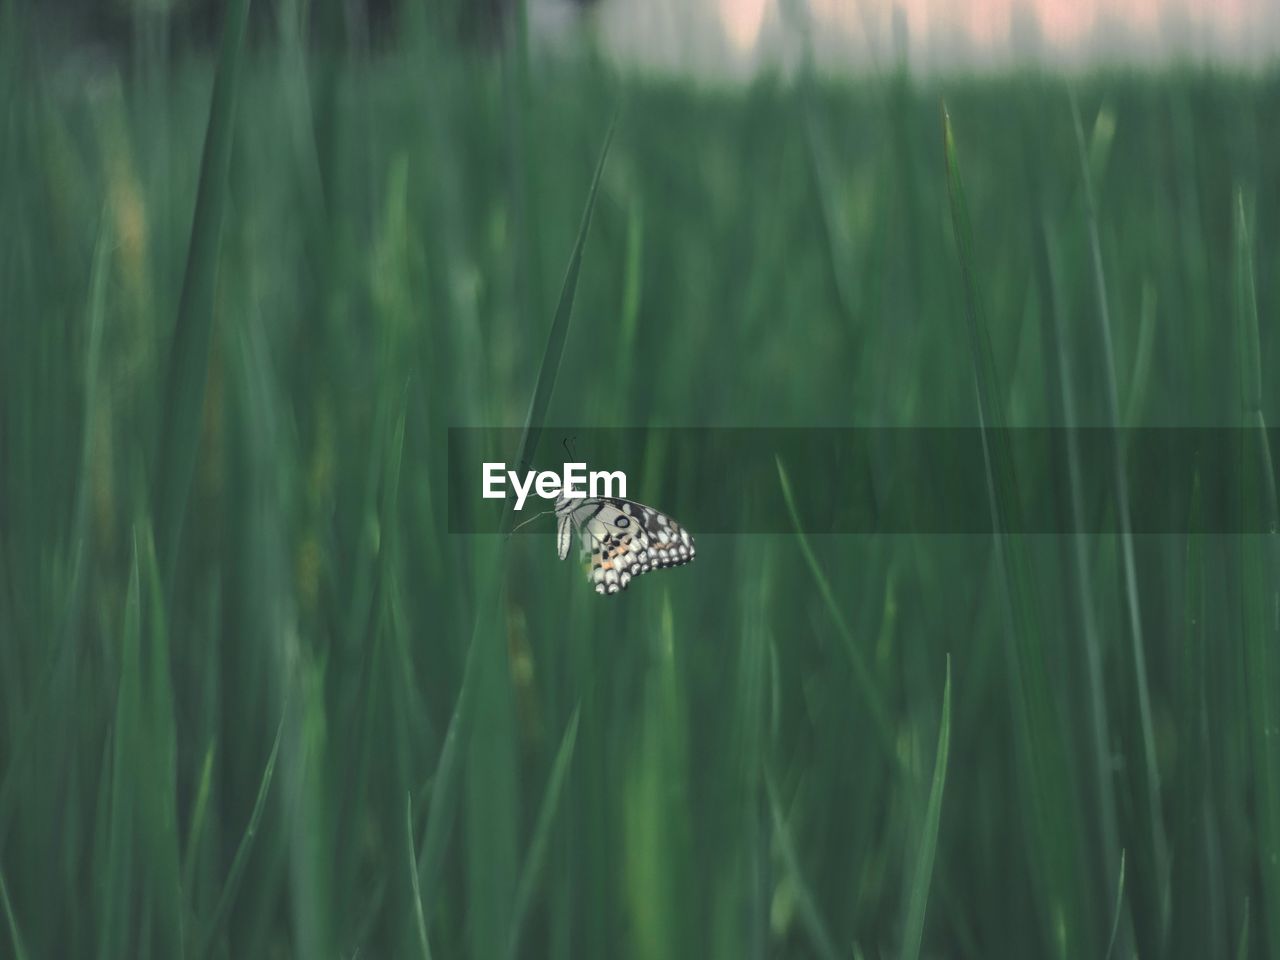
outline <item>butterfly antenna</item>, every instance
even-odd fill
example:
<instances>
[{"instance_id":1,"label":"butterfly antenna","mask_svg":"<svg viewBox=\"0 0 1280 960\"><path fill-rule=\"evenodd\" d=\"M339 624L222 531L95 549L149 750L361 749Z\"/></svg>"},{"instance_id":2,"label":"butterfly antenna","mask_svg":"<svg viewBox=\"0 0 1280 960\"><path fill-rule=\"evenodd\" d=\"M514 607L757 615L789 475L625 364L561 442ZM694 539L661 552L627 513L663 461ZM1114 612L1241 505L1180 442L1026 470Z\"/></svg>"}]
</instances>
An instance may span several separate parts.
<instances>
[{"instance_id":1,"label":"butterfly antenna","mask_svg":"<svg viewBox=\"0 0 1280 960\"><path fill-rule=\"evenodd\" d=\"M511 529L507 535L508 539L513 534L522 527L548 514L549 513L555 513L554 509L545 510L538 513L521 522Z\"/></svg>"}]
</instances>

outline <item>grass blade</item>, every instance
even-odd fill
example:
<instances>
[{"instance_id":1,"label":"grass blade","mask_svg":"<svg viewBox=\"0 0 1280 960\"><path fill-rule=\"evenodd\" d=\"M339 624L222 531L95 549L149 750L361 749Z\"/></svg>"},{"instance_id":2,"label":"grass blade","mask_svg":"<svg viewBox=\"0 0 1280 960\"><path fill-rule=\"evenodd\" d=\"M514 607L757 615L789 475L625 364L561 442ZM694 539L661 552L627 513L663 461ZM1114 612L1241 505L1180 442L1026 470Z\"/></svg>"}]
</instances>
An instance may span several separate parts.
<instances>
[{"instance_id":1,"label":"grass blade","mask_svg":"<svg viewBox=\"0 0 1280 960\"><path fill-rule=\"evenodd\" d=\"M934 770L916 864L915 872L912 878L906 916L904 940L901 955L904 960L918 960L937 844L950 743L951 683L950 657L948 654L940 724Z\"/></svg>"},{"instance_id":2,"label":"grass blade","mask_svg":"<svg viewBox=\"0 0 1280 960\"><path fill-rule=\"evenodd\" d=\"M100 227L89 282L90 291L86 313L88 332L85 366L85 392L82 413L82 434L77 472L78 481L71 531L71 582L63 613L62 628L36 688L39 692L18 725L19 733L14 739L14 751L0 777L0 854L4 849L11 807L16 797L18 773L24 768L26 752L39 742L33 733L45 711L53 690L58 666L72 643L74 631L78 625L86 583L85 570L88 547L92 441L93 435L92 423L102 401L98 387L101 348L105 309L110 232L104 227Z\"/></svg>"},{"instance_id":3,"label":"grass blade","mask_svg":"<svg viewBox=\"0 0 1280 960\"><path fill-rule=\"evenodd\" d=\"M474 710L464 769L464 840L468 943L472 956L497 957L507 948L518 875L519 789L516 722L507 637L502 618L506 606L504 581L500 579L477 619L478 628L472 644L476 654L475 683L471 702ZM496 560L495 573L501 566L502 549L491 542L478 552L482 573L491 559Z\"/></svg>"},{"instance_id":4,"label":"grass blade","mask_svg":"<svg viewBox=\"0 0 1280 960\"><path fill-rule=\"evenodd\" d=\"M1207 823L1212 823L1210 797L1207 781L1210 757L1205 690L1206 664L1206 588L1205 537L1201 532L1201 501L1200 474L1198 468L1193 476L1191 503L1188 514L1184 582L1184 636L1179 657L1176 711L1179 721L1180 754L1185 757L1177 766L1174 779L1171 833L1172 849L1177 850L1170 873L1171 944L1177 944L1183 956L1202 956L1216 952L1208 935L1215 924L1205 922L1205 914L1211 912L1218 899L1212 895L1213 879Z\"/></svg>"},{"instance_id":5,"label":"grass blade","mask_svg":"<svg viewBox=\"0 0 1280 960\"><path fill-rule=\"evenodd\" d=\"M139 781L138 804L140 851L145 857L148 905L153 921L149 930L143 928L149 943L160 956L180 956L183 951L183 904L180 865L176 762L178 741L171 676L170 639L163 597L163 587L149 528L142 522L138 536L141 568L142 611L146 627L141 636L141 686L138 707L140 725L137 749L143 750L137 774Z\"/></svg>"},{"instance_id":6,"label":"grass blade","mask_svg":"<svg viewBox=\"0 0 1280 960\"><path fill-rule=\"evenodd\" d=\"M171 580L199 444L214 314L219 240L227 199L236 99L250 0L233 0L228 10L210 107L185 271L169 357L159 452L155 465L156 541L160 565L167 584Z\"/></svg>"},{"instance_id":7,"label":"grass blade","mask_svg":"<svg viewBox=\"0 0 1280 960\"><path fill-rule=\"evenodd\" d=\"M506 538L477 550L481 582L499 583L495 596L483 599L468 657L475 656L475 670L462 681L475 683L471 701L475 714L469 739L465 779L467 888L470 906L467 922L471 951L478 956L497 956L506 949L512 925L518 879L518 784L515 724L507 640L500 617L505 608L503 568ZM544 351L521 440L518 463L530 465L544 423L566 343L584 250L598 189L613 134L611 124L599 156ZM509 530L515 502L507 499L500 529Z\"/></svg>"},{"instance_id":8,"label":"grass blade","mask_svg":"<svg viewBox=\"0 0 1280 960\"><path fill-rule=\"evenodd\" d=\"M972 356L990 505L1001 572L1003 576L1011 666L1009 677L1014 726L1020 761L1026 768L1024 787L1032 836L1039 847L1031 862L1038 881L1042 926L1055 954L1063 958L1084 955L1089 940L1078 848L1073 840L1078 812L1073 802L1065 742L1054 711L1054 701L1040 631L1042 622L1035 585L1034 564L1023 540L1009 531L1023 530L1017 482L1006 424L1004 393L996 369L990 332L976 282L971 229L949 113L943 108L944 155L951 216L963 284L965 318Z\"/></svg>"},{"instance_id":9,"label":"grass blade","mask_svg":"<svg viewBox=\"0 0 1280 960\"><path fill-rule=\"evenodd\" d=\"M13 949L14 960L27 960L27 955L2 872L0 872L0 895L10 932Z\"/></svg>"},{"instance_id":10,"label":"grass blade","mask_svg":"<svg viewBox=\"0 0 1280 960\"><path fill-rule=\"evenodd\" d=\"M1104 960L1111 960L1117 939L1123 914L1122 914L1125 873L1125 856L1123 848L1120 853L1120 860L1115 907L1113 913L1113 921Z\"/></svg>"},{"instance_id":11,"label":"grass blade","mask_svg":"<svg viewBox=\"0 0 1280 960\"><path fill-rule=\"evenodd\" d=\"M1155 340L1155 324L1157 312L1155 287L1148 278L1143 283L1137 348L1132 367L1129 392L1125 403L1124 426L1129 429L1137 427L1141 421L1142 408L1148 394L1153 362Z\"/></svg>"},{"instance_id":12,"label":"grass blade","mask_svg":"<svg viewBox=\"0 0 1280 960\"><path fill-rule=\"evenodd\" d=\"M839 181L834 172L832 158L808 90L809 82L807 78L802 84L802 115L809 166L822 222L828 271L837 302L850 322L857 317L855 293L851 287L850 266L856 261L850 252L847 219L843 214L837 187Z\"/></svg>"},{"instance_id":13,"label":"grass blade","mask_svg":"<svg viewBox=\"0 0 1280 960\"><path fill-rule=\"evenodd\" d=\"M409 856L409 870L414 906L416 929L423 960L431 960L431 954L423 911L416 856L414 855L413 832L412 792L406 794L406 837Z\"/></svg>"},{"instance_id":14,"label":"grass blade","mask_svg":"<svg viewBox=\"0 0 1280 960\"><path fill-rule=\"evenodd\" d=\"M195 865L207 818L209 799L212 783L213 762L215 754L214 743L209 744L202 764L200 777L187 834L187 847L181 871L183 890L190 899ZM189 901L188 906L193 906Z\"/></svg>"},{"instance_id":15,"label":"grass blade","mask_svg":"<svg viewBox=\"0 0 1280 960\"><path fill-rule=\"evenodd\" d=\"M1118 516L1130 650L1137 703L1141 764L1135 767L1139 800L1145 804L1145 819L1149 831L1144 845L1139 848L1139 876L1144 862L1151 876L1149 914L1157 919L1158 928L1147 933L1152 945L1162 944L1168 931L1162 903L1167 902L1168 869L1155 742L1130 513L1125 451L1121 438L1122 419L1116 381L1112 328L1088 155L1077 100L1071 91L1070 102L1084 193L1099 338L1102 348L1102 376L1114 472L1113 485Z\"/></svg>"},{"instance_id":16,"label":"grass blade","mask_svg":"<svg viewBox=\"0 0 1280 960\"><path fill-rule=\"evenodd\" d=\"M1241 497L1245 535L1240 538L1241 620L1243 631L1246 696L1253 763L1252 775L1257 823L1257 857L1264 902L1275 905L1280 897L1280 754L1274 745L1280 718L1280 669L1276 652L1280 637L1280 586L1275 578L1280 570L1280 543L1274 467L1262 404L1261 354L1252 259L1252 237L1242 191L1237 190L1233 220L1236 267L1236 325L1242 412L1246 431L1242 444ZM1260 911L1265 957L1280 958L1280 917L1275 909Z\"/></svg>"},{"instance_id":17,"label":"grass blade","mask_svg":"<svg viewBox=\"0 0 1280 960\"><path fill-rule=\"evenodd\" d=\"M836 960L840 955L822 917L808 883L803 876L772 776L766 771L765 778L773 826L782 860L795 889L802 923L815 951L822 960Z\"/></svg>"},{"instance_id":18,"label":"grass blade","mask_svg":"<svg viewBox=\"0 0 1280 960\"><path fill-rule=\"evenodd\" d=\"M837 627L876 730L878 740L888 759L896 765L899 761L893 746L893 735L886 706L862 651L855 642L849 625L834 596L830 583L812 550L801 524L787 473L780 459L775 458L782 493L795 529L798 542L805 560L817 584L821 595Z\"/></svg>"},{"instance_id":19,"label":"grass blade","mask_svg":"<svg viewBox=\"0 0 1280 960\"><path fill-rule=\"evenodd\" d=\"M1236 953L1236 960L1246 960L1249 956L1249 935L1250 913L1250 900L1246 897L1244 901L1243 915Z\"/></svg>"},{"instance_id":20,"label":"grass blade","mask_svg":"<svg viewBox=\"0 0 1280 960\"><path fill-rule=\"evenodd\" d=\"M451 833L457 807L459 785L459 743L466 740L469 734L473 680L477 645L473 636L469 649L461 687L444 739L433 780L425 830L417 861L419 879L424 890L425 915L430 918L438 878L442 870L446 844Z\"/></svg>"},{"instance_id":21,"label":"grass blade","mask_svg":"<svg viewBox=\"0 0 1280 960\"><path fill-rule=\"evenodd\" d=\"M1104 682L1103 655L1096 598L1091 591L1094 580L1087 536L1075 535L1065 544L1077 611L1084 680L1087 694L1085 702L1092 776L1093 815L1100 827L1102 869L1109 884L1117 874L1120 851L1114 778L1112 770L1111 725ZM1036 280L1040 293L1046 385L1052 421L1062 426L1061 460L1066 473L1068 529L1080 533L1087 525L1079 435L1078 404L1068 348L1068 338L1058 277L1059 257L1047 214L1040 208L1033 222ZM1027 165L1029 181L1034 185L1028 206L1043 207L1039 182L1043 158L1035 155ZM1127 954L1132 940L1132 921L1124 918L1120 930L1122 952Z\"/></svg>"},{"instance_id":22,"label":"grass blade","mask_svg":"<svg viewBox=\"0 0 1280 960\"><path fill-rule=\"evenodd\" d=\"M471 735L473 705L480 672L479 639L497 635L496 615L501 603L487 602L481 604L469 646L459 695L446 732L434 780L418 868L426 917L431 915L447 842L451 833L458 802L460 783L460 746L468 742ZM612 124L601 150L588 193L585 206L537 377L521 441L519 463L524 464L530 460L545 420L567 337L582 259L601 176L614 132ZM510 523L513 501L507 500L500 528L507 529ZM493 562L500 568L502 558L500 546Z\"/></svg>"},{"instance_id":23,"label":"grass blade","mask_svg":"<svg viewBox=\"0 0 1280 960\"><path fill-rule=\"evenodd\" d=\"M514 960L518 953L520 935L540 876L555 816L558 809L563 786L572 761L576 741L580 710L576 707L564 734L556 756L535 824L524 866L517 889L509 939L508 958Z\"/></svg>"},{"instance_id":24,"label":"grass blade","mask_svg":"<svg viewBox=\"0 0 1280 960\"><path fill-rule=\"evenodd\" d=\"M546 417L567 338L585 245L589 230L599 185L616 126L611 123L600 152L590 186L577 235L566 270L556 310L548 336L525 423L517 461L518 469L528 469ZM508 500L501 529L506 530L512 513L512 501Z\"/></svg>"},{"instance_id":25,"label":"grass blade","mask_svg":"<svg viewBox=\"0 0 1280 960\"><path fill-rule=\"evenodd\" d=\"M125 603L120 653L121 664L117 690L113 728L109 736L110 770L108 781L107 823L105 833L105 863L97 871L103 878L97 932L99 960L125 956L129 954L128 903L135 892L133 883L138 843L134 810L138 786L136 768L141 721L138 705L140 697L141 591L136 536Z\"/></svg>"},{"instance_id":26,"label":"grass blade","mask_svg":"<svg viewBox=\"0 0 1280 960\"><path fill-rule=\"evenodd\" d=\"M287 705L277 729L273 745L265 766L249 822L238 846L212 918L200 948L195 954L198 959L210 956L221 928L228 918L235 901L263 814L272 781L287 712Z\"/></svg>"}]
</instances>

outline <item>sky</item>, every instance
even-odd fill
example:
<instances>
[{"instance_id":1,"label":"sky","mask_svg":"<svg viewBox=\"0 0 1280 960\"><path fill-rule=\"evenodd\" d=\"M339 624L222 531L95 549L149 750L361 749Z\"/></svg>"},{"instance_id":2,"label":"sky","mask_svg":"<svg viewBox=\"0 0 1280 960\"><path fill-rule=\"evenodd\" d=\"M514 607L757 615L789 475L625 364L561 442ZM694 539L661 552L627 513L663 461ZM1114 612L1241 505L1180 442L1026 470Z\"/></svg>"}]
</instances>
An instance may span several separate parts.
<instances>
[{"instance_id":1,"label":"sky","mask_svg":"<svg viewBox=\"0 0 1280 960\"><path fill-rule=\"evenodd\" d=\"M1033 59L1063 66L1101 61L1149 64L1176 57L1250 66L1280 62L1280 0L603 0L593 16L600 42L618 59L661 69L743 73L765 66L792 66L800 57L807 34L816 59L828 69L874 69L894 62L904 52L915 69L944 69L957 65L999 68L1017 60Z\"/></svg>"}]
</instances>

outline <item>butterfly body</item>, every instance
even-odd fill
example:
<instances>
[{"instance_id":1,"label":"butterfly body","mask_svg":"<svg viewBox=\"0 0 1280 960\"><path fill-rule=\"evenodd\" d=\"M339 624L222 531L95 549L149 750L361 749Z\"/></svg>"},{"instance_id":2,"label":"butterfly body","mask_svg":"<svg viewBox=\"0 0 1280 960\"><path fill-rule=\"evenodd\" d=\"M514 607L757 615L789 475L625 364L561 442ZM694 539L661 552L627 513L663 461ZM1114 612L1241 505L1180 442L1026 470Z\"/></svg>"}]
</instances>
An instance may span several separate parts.
<instances>
[{"instance_id":1,"label":"butterfly body","mask_svg":"<svg viewBox=\"0 0 1280 960\"><path fill-rule=\"evenodd\" d=\"M579 535L581 556L588 561L587 575L597 593L606 595L621 592L635 577L653 570L682 565L691 561L695 554L694 540L686 530L665 514L637 502L618 498L561 498L556 501L557 529L557 553L562 560L567 557L575 531Z\"/></svg>"}]
</instances>

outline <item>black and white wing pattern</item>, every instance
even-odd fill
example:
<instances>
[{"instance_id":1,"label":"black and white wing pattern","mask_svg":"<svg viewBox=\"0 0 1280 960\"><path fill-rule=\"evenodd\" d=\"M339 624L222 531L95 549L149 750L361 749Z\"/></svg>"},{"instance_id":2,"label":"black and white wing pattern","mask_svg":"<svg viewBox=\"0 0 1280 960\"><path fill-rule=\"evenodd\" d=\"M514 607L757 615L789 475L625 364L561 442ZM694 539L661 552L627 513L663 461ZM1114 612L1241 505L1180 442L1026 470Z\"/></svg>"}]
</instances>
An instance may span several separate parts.
<instances>
[{"instance_id":1,"label":"black and white wing pattern","mask_svg":"<svg viewBox=\"0 0 1280 960\"><path fill-rule=\"evenodd\" d=\"M665 514L634 501L615 498L585 498L561 514L558 537L561 559L567 554L569 526L580 534L581 557L588 561L587 576L597 593L608 595L626 589L632 579L653 570L682 565L692 561L695 555L694 539L684 528Z\"/></svg>"}]
</instances>

